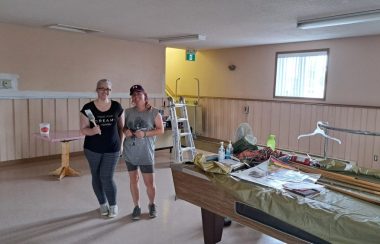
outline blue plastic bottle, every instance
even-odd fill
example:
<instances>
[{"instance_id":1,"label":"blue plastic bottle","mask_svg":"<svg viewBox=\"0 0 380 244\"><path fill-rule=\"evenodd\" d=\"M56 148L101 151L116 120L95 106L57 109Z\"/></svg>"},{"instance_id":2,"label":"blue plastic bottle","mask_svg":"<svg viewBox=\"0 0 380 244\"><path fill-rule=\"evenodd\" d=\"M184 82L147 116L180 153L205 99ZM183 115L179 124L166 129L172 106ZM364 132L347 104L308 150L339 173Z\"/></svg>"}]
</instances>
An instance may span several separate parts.
<instances>
[{"instance_id":1,"label":"blue plastic bottle","mask_svg":"<svg viewBox=\"0 0 380 244\"><path fill-rule=\"evenodd\" d=\"M226 149L225 158L227 159L231 159L231 157L233 154L233 149L232 145L231 140L230 140L228 145Z\"/></svg>"}]
</instances>

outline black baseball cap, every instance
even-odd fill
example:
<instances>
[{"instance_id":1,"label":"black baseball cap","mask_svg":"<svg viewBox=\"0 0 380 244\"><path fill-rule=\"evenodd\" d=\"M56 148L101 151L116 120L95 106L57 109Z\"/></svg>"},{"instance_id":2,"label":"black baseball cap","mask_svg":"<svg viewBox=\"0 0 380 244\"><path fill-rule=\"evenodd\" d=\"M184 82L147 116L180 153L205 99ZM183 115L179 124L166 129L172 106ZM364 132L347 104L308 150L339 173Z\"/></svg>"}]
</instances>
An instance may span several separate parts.
<instances>
[{"instance_id":1,"label":"black baseball cap","mask_svg":"<svg viewBox=\"0 0 380 244\"><path fill-rule=\"evenodd\" d=\"M130 95L131 97L133 93L136 92L145 92L144 88L140 85L133 85L130 89Z\"/></svg>"}]
</instances>

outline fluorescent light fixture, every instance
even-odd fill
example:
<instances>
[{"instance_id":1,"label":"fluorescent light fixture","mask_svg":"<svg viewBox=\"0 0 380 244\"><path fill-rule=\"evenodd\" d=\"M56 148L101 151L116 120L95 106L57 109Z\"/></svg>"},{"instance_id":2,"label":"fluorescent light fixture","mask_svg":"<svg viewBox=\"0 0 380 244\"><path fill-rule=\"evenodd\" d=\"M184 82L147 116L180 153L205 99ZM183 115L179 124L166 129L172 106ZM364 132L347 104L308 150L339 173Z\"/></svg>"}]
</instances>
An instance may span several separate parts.
<instances>
[{"instance_id":1,"label":"fluorescent light fixture","mask_svg":"<svg viewBox=\"0 0 380 244\"><path fill-rule=\"evenodd\" d=\"M206 40L206 36L198 34L192 34L192 35L174 36L159 38L157 38L159 43L175 43L184 42L195 41Z\"/></svg>"},{"instance_id":2,"label":"fluorescent light fixture","mask_svg":"<svg viewBox=\"0 0 380 244\"><path fill-rule=\"evenodd\" d=\"M320 18L311 19L303 20L298 21L297 27L301 29L309 29L327 27L343 25L361 23L375 21L380 21L380 9L374 10L344 14L326 17Z\"/></svg>"},{"instance_id":3,"label":"fluorescent light fixture","mask_svg":"<svg viewBox=\"0 0 380 244\"><path fill-rule=\"evenodd\" d=\"M100 32L102 31L87 28L74 26L61 24L51 24L53 25L48 25L47 28L60 30L65 31L81 33L89 33Z\"/></svg>"}]
</instances>

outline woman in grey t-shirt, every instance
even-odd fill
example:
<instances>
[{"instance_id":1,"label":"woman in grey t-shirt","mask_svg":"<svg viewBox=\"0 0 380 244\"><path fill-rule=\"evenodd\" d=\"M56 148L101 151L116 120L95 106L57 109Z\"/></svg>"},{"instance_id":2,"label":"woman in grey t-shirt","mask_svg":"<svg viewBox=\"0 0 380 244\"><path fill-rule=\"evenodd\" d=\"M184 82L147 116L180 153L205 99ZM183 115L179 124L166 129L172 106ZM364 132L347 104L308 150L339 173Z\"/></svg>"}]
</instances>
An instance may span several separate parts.
<instances>
[{"instance_id":1,"label":"woman in grey t-shirt","mask_svg":"<svg viewBox=\"0 0 380 244\"><path fill-rule=\"evenodd\" d=\"M141 85L135 85L130 88L130 94L134 106L125 110L125 125L123 131L125 138L123 146L123 155L128 169L130 180L130 188L135 208L132 213L132 218L135 220L139 219L141 213L141 209L139 203L139 191L138 182L139 178L138 169L140 169L147 191L149 202L149 216L153 218L156 217L156 213L155 196L156 188L154 180L154 156L156 135L159 135L164 133L162 118L158 110L150 105L148 102L148 96L147 94Z\"/></svg>"}]
</instances>

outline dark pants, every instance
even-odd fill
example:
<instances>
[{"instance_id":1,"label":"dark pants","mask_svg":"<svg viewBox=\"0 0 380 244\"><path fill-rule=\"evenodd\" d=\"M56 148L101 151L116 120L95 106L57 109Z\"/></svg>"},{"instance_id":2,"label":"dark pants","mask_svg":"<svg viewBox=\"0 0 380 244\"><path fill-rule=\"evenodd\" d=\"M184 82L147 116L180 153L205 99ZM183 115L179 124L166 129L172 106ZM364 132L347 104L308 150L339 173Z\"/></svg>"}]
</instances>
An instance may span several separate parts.
<instances>
[{"instance_id":1,"label":"dark pants","mask_svg":"<svg viewBox=\"0 0 380 244\"><path fill-rule=\"evenodd\" d=\"M98 200L99 204L103 204L108 201L109 205L116 205L116 196L117 192L116 185L113 179L113 177L116 165L119 159L120 152L110 153L96 153L91 151L87 149L84 149L84 152L89 164L91 170L92 178L92 184L94 192Z\"/></svg>"}]
</instances>

